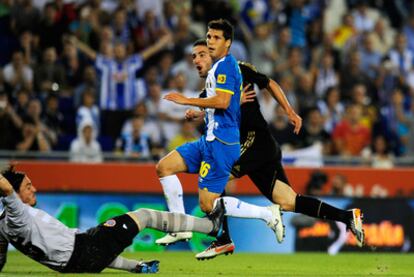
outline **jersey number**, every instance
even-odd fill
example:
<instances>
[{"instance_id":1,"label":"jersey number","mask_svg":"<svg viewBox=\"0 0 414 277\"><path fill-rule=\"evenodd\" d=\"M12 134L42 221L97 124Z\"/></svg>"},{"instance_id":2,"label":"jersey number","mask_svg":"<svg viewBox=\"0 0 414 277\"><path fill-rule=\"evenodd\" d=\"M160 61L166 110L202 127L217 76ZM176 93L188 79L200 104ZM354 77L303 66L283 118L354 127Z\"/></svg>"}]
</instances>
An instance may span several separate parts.
<instances>
[{"instance_id":1,"label":"jersey number","mask_svg":"<svg viewBox=\"0 0 414 277\"><path fill-rule=\"evenodd\" d=\"M199 170L199 175L204 178L208 173L210 168L211 168L210 164L207 163L203 161L201 164L200 171Z\"/></svg>"}]
</instances>

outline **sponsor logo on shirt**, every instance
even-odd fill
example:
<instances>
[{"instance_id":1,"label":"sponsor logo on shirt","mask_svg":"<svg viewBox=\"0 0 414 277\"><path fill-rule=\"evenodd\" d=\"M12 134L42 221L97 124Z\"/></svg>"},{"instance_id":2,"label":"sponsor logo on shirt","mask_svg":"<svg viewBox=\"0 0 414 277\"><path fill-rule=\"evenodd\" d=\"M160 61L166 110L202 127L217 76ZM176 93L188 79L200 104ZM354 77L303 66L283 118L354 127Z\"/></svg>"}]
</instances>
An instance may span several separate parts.
<instances>
[{"instance_id":1,"label":"sponsor logo on shirt","mask_svg":"<svg viewBox=\"0 0 414 277\"><path fill-rule=\"evenodd\" d=\"M220 84L225 84L226 80L226 75L224 74L219 74L217 78L217 83Z\"/></svg>"}]
</instances>

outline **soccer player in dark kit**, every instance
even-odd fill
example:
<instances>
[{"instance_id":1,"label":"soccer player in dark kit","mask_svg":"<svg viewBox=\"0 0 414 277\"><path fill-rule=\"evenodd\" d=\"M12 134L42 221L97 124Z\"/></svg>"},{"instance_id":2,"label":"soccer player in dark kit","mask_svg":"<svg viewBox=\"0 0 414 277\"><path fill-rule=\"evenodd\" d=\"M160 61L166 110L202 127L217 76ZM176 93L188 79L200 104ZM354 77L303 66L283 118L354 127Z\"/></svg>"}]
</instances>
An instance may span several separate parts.
<instances>
[{"instance_id":1,"label":"soccer player in dark kit","mask_svg":"<svg viewBox=\"0 0 414 277\"><path fill-rule=\"evenodd\" d=\"M36 189L27 175L23 173L14 171L12 168L0 173L0 194L4 209L0 216L0 272L6 263L8 243L12 244L19 251L36 261L56 271L64 273L97 273L107 268L117 269L137 273L154 273L158 271L159 261L155 260L147 261L136 261L119 256L125 248L132 244L134 237L145 228L151 228L163 231L175 232L194 231L216 236L220 228L225 212L222 199L216 200L211 213L205 218L199 218L181 214L157 211L149 209L139 209L110 219L103 223L84 232L68 227L42 210L33 207L36 203Z\"/></svg>"},{"instance_id":2,"label":"soccer player in dark kit","mask_svg":"<svg viewBox=\"0 0 414 277\"><path fill-rule=\"evenodd\" d=\"M231 178L240 178L247 174L261 192L272 202L280 205L282 210L305 214L312 217L337 221L345 223L355 236L360 247L364 244L364 232L362 226L362 214L360 209L343 210L332 206L313 197L297 194L290 185L283 168L281 161L282 156L280 147L271 134L268 128L267 123L261 113L259 104L254 95L241 106L241 125L240 129L241 143L241 154L240 158L233 167ZM287 100L283 91L275 81L257 71L254 66L243 62L239 62L243 78L244 86L256 84L261 89L266 89L285 110L290 121L295 126L294 131L297 135L301 129L302 120L294 111ZM213 258L219 255L233 252L235 248L228 231L226 218L223 225L224 231L206 250L196 255L196 259L206 259ZM212 62L205 40L199 40L193 44L193 62L197 69L200 77L205 78L211 66ZM187 119L197 120L204 115L203 111L188 110L186 114Z\"/></svg>"}]
</instances>

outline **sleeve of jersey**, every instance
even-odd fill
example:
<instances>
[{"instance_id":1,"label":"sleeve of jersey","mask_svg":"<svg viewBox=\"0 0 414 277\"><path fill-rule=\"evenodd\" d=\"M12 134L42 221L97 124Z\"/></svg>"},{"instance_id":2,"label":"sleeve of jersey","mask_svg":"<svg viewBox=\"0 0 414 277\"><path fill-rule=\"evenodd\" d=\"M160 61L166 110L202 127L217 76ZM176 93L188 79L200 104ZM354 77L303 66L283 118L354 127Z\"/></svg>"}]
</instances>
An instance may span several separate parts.
<instances>
[{"instance_id":1,"label":"sleeve of jersey","mask_svg":"<svg viewBox=\"0 0 414 277\"><path fill-rule=\"evenodd\" d=\"M140 70L143 66L143 60L141 55L139 54L135 54L131 56L130 57L131 65L134 69L134 71L136 71Z\"/></svg>"},{"instance_id":2,"label":"sleeve of jersey","mask_svg":"<svg viewBox=\"0 0 414 277\"><path fill-rule=\"evenodd\" d=\"M228 93L232 95L234 95L235 91L235 82L236 84L235 73L232 71L237 69L235 68L231 68L229 63L223 62L218 65L218 66L215 72L216 82L216 91Z\"/></svg>"},{"instance_id":3,"label":"sleeve of jersey","mask_svg":"<svg viewBox=\"0 0 414 277\"><path fill-rule=\"evenodd\" d=\"M96 69L101 70L103 69L104 65L104 61L105 59L103 55L99 54L97 54L95 61L95 65Z\"/></svg>"},{"instance_id":4,"label":"sleeve of jersey","mask_svg":"<svg viewBox=\"0 0 414 277\"><path fill-rule=\"evenodd\" d=\"M7 213L7 217L8 217L7 223L12 230L16 230L20 228L21 227L25 226L26 222L25 213L25 205L16 194L14 191L13 194L10 195L2 198L3 205L4 205Z\"/></svg>"},{"instance_id":5,"label":"sleeve of jersey","mask_svg":"<svg viewBox=\"0 0 414 277\"><path fill-rule=\"evenodd\" d=\"M268 87L270 80L267 76L259 72L254 70L248 66L241 64L240 63L240 68L242 72L243 77L243 81L246 83L253 83L257 85L260 89L264 89Z\"/></svg>"}]
</instances>

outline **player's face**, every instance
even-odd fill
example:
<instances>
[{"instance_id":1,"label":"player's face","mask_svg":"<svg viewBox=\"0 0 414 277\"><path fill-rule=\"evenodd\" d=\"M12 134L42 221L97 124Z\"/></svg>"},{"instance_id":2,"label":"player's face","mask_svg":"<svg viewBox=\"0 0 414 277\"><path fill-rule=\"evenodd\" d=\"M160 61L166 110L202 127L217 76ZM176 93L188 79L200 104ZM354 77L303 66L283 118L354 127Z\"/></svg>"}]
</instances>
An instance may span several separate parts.
<instances>
[{"instance_id":1,"label":"player's face","mask_svg":"<svg viewBox=\"0 0 414 277\"><path fill-rule=\"evenodd\" d=\"M230 39L226 40L224 37L223 32L222 30L210 29L208 29L207 35L207 39L206 39L209 52L211 57L215 60L217 60L223 57L228 53L230 45L231 45L231 41Z\"/></svg>"},{"instance_id":2,"label":"player's face","mask_svg":"<svg viewBox=\"0 0 414 277\"><path fill-rule=\"evenodd\" d=\"M23 203L27 204L31 206L35 206L36 204L36 194L35 196L36 189L32 184L31 180L26 176L25 176L20 187L19 192L18 194Z\"/></svg>"},{"instance_id":3,"label":"player's face","mask_svg":"<svg viewBox=\"0 0 414 277\"><path fill-rule=\"evenodd\" d=\"M209 71L212 65L212 59L209 53L208 47L203 45L200 45L193 47L192 54L192 60L197 70L200 77L202 78L206 78Z\"/></svg>"}]
</instances>

